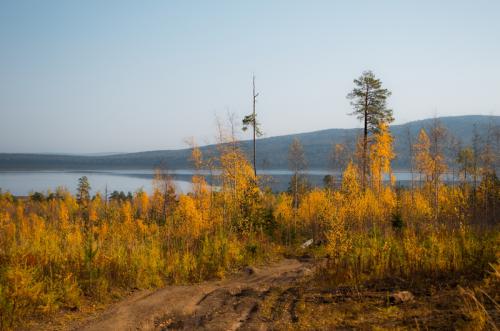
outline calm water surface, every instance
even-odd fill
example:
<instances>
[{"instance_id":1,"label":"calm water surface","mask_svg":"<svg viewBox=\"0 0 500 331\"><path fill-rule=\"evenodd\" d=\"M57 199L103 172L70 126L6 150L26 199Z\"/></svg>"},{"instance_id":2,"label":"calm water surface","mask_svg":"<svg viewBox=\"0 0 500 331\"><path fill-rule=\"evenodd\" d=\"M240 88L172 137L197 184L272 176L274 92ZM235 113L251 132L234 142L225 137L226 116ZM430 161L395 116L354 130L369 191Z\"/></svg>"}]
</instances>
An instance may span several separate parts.
<instances>
[{"instance_id":1,"label":"calm water surface","mask_svg":"<svg viewBox=\"0 0 500 331\"><path fill-rule=\"evenodd\" d=\"M116 191L133 192L141 189L147 192L152 192L152 171L149 175L144 172L134 173L136 172L110 171L100 172L84 171L80 172L74 171L18 171L0 172L0 188L4 191L8 191L14 195L23 196L27 195L34 191L45 192L48 190L54 191L57 187L62 186L74 193L78 183L78 179L83 176L87 176L92 189L92 193L101 192L105 192L107 186L108 192ZM186 193L190 191L191 185L190 181L178 180L173 180L178 192Z\"/></svg>"},{"instance_id":2,"label":"calm water surface","mask_svg":"<svg viewBox=\"0 0 500 331\"><path fill-rule=\"evenodd\" d=\"M155 171L146 169L144 170L107 170L85 171L0 171L0 188L4 191L8 191L15 195L24 196L36 191L40 192L53 191L60 186L65 187L75 193L79 177L87 176L91 185L93 194L98 191L104 192L107 186L108 192L116 191L133 192L141 189L147 192L152 192L152 181ZM272 188L278 190L286 190L288 185L291 173L287 170L261 170L258 174L272 177ZM193 174L193 170L176 170L170 172L174 179L174 183L179 193L188 193L191 189L191 184L190 179ZM317 186L322 185L322 180L324 176L332 173L326 170L309 170L307 173L312 184ZM411 174L407 172L394 172L396 180L401 183L411 180ZM418 181L418 175L414 175L414 179ZM210 175L208 171L201 174ZM335 175L340 176L337 172Z\"/></svg>"}]
</instances>

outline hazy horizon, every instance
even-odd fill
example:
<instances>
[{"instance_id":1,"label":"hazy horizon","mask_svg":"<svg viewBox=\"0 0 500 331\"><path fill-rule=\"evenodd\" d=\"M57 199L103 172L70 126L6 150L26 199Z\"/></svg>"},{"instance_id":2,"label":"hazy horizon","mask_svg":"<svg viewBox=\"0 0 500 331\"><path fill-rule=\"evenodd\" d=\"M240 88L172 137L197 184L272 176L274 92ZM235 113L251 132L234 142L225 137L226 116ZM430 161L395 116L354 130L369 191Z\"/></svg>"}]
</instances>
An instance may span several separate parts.
<instances>
[{"instance_id":1,"label":"hazy horizon","mask_svg":"<svg viewBox=\"0 0 500 331\"><path fill-rule=\"evenodd\" d=\"M63 155L86 156L103 156L119 154L135 153L156 151L167 150L179 150L190 149L190 147L185 144L177 148L155 150L146 148L142 150L119 152L121 151L98 152L77 153L71 152L43 152L29 153L31 152L19 153L22 154L30 154L53 155ZM268 136L257 138L258 140L268 138L298 135L329 130L337 130L335 129L344 130L357 129L362 130L362 127L353 127L349 128L330 128L300 132L292 132L281 134L283 135ZM474 117L472 116L488 117L492 116L499 117L499 115L478 114L474 115L461 115L439 116L435 118L440 119L458 117ZM397 125L404 125L410 123L428 120L435 117L428 117L426 118L412 120L404 123L394 123L390 126ZM216 144L215 142L202 143L198 145L201 147ZM251 141L251 137L243 137L242 141ZM6 154L17 154L16 152ZM0 151L0 154L5 153Z\"/></svg>"},{"instance_id":2,"label":"hazy horizon","mask_svg":"<svg viewBox=\"0 0 500 331\"><path fill-rule=\"evenodd\" d=\"M497 18L500 3L491 1L454 1L407 3L389 1L382 4L367 1L298 3L257 1L250 3L221 2L215 3L159 2L137 3L129 2L1 1L0 6L0 114L0 153L62 153L81 154L118 153L185 148L184 139L192 136L201 144L215 142L215 115L224 116L229 110L241 118L251 111L251 75L256 74L258 96L257 111L267 137L326 129L361 127L353 115L346 95L353 86L352 80L370 68L394 94L389 100L397 124L436 116L499 115L500 100L494 97L500 89L500 22ZM241 139L251 138L247 133L241 133Z\"/></svg>"}]
</instances>

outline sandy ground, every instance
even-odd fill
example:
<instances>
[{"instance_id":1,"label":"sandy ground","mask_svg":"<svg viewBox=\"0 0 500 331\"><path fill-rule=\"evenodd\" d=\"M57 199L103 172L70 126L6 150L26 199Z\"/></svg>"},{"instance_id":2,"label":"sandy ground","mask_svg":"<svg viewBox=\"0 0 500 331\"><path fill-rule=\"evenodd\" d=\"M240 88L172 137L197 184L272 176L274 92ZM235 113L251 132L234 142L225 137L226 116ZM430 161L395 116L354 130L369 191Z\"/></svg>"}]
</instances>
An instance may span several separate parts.
<instances>
[{"instance_id":1,"label":"sandy ground","mask_svg":"<svg viewBox=\"0 0 500 331\"><path fill-rule=\"evenodd\" d=\"M269 266L258 268L248 268L240 273L226 280L218 281L210 281L199 284L184 286L169 286L156 291L141 291L135 293L125 300L111 306L102 313L69 327L70 330L168 330L173 329L196 330L243 330L248 329L257 330L265 328L264 324L257 323L251 318L272 288L292 285L312 273L311 264L306 261L302 262L294 259L284 259L277 263Z\"/></svg>"},{"instance_id":2,"label":"sandy ground","mask_svg":"<svg viewBox=\"0 0 500 331\"><path fill-rule=\"evenodd\" d=\"M467 315L463 311L463 298L457 285L451 279L420 281L406 280L396 277L380 280L368 281L360 286L330 286L331 282L325 274L327 270L324 260L304 259L285 259L271 265L246 269L224 280L181 286L170 286L154 291L140 290L103 310L96 309L89 314L72 319L52 319L44 324L32 325L31 330L245 330L353 330L394 329L449 330L476 329ZM487 307L491 319L490 325L500 325L500 309L491 305ZM398 303L391 300L392 294L411 290L413 299Z\"/></svg>"}]
</instances>

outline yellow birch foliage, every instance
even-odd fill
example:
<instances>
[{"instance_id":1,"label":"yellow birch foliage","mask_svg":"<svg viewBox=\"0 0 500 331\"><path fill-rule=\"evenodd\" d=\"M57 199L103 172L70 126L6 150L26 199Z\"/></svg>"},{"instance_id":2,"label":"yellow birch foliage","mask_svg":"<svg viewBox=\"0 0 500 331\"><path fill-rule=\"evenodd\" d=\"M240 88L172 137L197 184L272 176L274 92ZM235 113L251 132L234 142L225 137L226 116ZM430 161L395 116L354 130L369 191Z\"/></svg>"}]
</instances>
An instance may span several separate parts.
<instances>
[{"instance_id":1,"label":"yellow birch foliage","mask_svg":"<svg viewBox=\"0 0 500 331\"><path fill-rule=\"evenodd\" d=\"M207 223L203 219L202 215L200 211L196 206L195 200L191 196L183 195L179 197L179 201L176 212L177 213L176 222L176 233L180 236L191 237L198 238L201 234L207 227Z\"/></svg>"},{"instance_id":2,"label":"yellow birch foliage","mask_svg":"<svg viewBox=\"0 0 500 331\"><path fill-rule=\"evenodd\" d=\"M138 215L140 219L145 220L147 220L149 217L148 213L149 209L149 205L150 203L148 195L146 192L141 190L141 191L136 192L135 196L133 201L135 210L137 210Z\"/></svg>"},{"instance_id":3,"label":"yellow birch foliage","mask_svg":"<svg viewBox=\"0 0 500 331\"><path fill-rule=\"evenodd\" d=\"M388 175L392 183L391 161L396 157L393 148L393 138L386 123L382 122L380 125L379 131L374 135L374 140L370 147L370 162L371 172L372 186L377 192L381 191L384 175Z\"/></svg>"},{"instance_id":4,"label":"yellow birch foliage","mask_svg":"<svg viewBox=\"0 0 500 331\"><path fill-rule=\"evenodd\" d=\"M345 196L349 198L359 196L361 189L358 178L358 171L352 161L350 161L347 166L343 174L341 187L341 191Z\"/></svg>"},{"instance_id":5,"label":"yellow birch foliage","mask_svg":"<svg viewBox=\"0 0 500 331\"><path fill-rule=\"evenodd\" d=\"M309 232L310 236L315 240L322 239L325 230L333 218L333 206L325 190L316 189L305 194L298 209L298 214L302 231L306 233ZM308 231L304 230L311 229Z\"/></svg>"},{"instance_id":6,"label":"yellow birch foliage","mask_svg":"<svg viewBox=\"0 0 500 331\"><path fill-rule=\"evenodd\" d=\"M277 250L293 250L306 239L314 238L316 245L307 249L327 252L332 274L357 283L372 277L438 277L443 274L475 273L480 274L497 258L499 234L496 227L477 226L473 210L479 210L486 199L493 211L498 183L491 178L476 201L461 188L439 185L437 195L440 211L436 219L426 188L392 190L391 186L361 190L357 167L351 162L346 166L340 190L314 189L304 195L298 210L293 209L293 196L287 193L261 193L252 168L242 152L230 145L221 155L220 186L212 190L201 175L193 176L193 193L168 196L170 212L165 222L150 221L163 212L165 199L160 187L149 195L138 191L132 199L105 201L98 195L89 205L90 231L74 196L60 189L54 199L15 199L7 193L0 193L0 324L14 328L21 325L27 313L50 314L61 308L78 308L84 295L99 301L108 301L115 291L136 288L152 288L175 282L199 281L211 277L221 277L243 265L266 259ZM370 154L379 160L371 164L382 172L389 171L390 153L374 147ZM427 140L421 137L421 170L425 172L430 155ZM380 146L390 143L381 138Z\"/></svg>"},{"instance_id":7,"label":"yellow birch foliage","mask_svg":"<svg viewBox=\"0 0 500 331\"><path fill-rule=\"evenodd\" d=\"M421 129L416 143L414 147L415 151L415 158L417 170L424 175L427 181L431 180L433 168L432 163L432 159L430 153L430 140L425 130Z\"/></svg>"},{"instance_id":8,"label":"yellow birch foliage","mask_svg":"<svg viewBox=\"0 0 500 331\"><path fill-rule=\"evenodd\" d=\"M435 178L434 177L434 167L435 163L432 157L431 152L431 143L429 138L425 130L421 129L419 134L418 139L414 147L415 151L415 155L416 167L419 172L421 177L424 176L425 183L424 181L425 194L429 200L432 200L433 193L432 182Z\"/></svg>"}]
</instances>

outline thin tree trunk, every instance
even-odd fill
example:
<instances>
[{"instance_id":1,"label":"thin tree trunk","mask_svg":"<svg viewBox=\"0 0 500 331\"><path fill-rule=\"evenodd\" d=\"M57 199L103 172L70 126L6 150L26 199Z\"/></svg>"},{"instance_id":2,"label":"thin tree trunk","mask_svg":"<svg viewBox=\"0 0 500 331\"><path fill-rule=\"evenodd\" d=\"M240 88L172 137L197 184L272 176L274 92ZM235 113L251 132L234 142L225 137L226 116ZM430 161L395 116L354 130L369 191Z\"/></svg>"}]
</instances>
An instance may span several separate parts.
<instances>
[{"instance_id":1,"label":"thin tree trunk","mask_svg":"<svg viewBox=\"0 0 500 331\"><path fill-rule=\"evenodd\" d=\"M295 184L294 182L295 189L295 193L294 210L294 235L296 235L296 229L298 205L298 171L296 168L294 178L295 176Z\"/></svg>"},{"instance_id":2,"label":"thin tree trunk","mask_svg":"<svg viewBox=\"0 0 500 331\"><path fill-rule=\"evenodd\" d=\"M362 173L362 189L365 190L366 186L367 165L368 133L368 96L369 89L367 86L366 91L365 97L364 114L364 127L363 148L363 161L362 168L363 166Z\"/></svg>"},{"instance_id":3,"label":"thin tree trunk","mask_svg":"<svg viewBox=\"0 0 500 331\"><path fill-rule=\"evenodd\" d=\"M256 124L257 126L256 117L256 98L257 96L255 92L255 76L253 76L253 162L254 174L256 178L257 176L256 163Z\"/></svg>"},{"instance_id":4,"label":"thin tree trunk","mask_svg":"<svg viewBox=\"0 0 500 331\"><path fill-rule=\"evenodd\" d=\"M407 127L407 134L409 150L409 160L411 179L411 191L412 203L414 200L414 179L413 160L413 146L410 129L411 128Z\"/></svg>"}]
</instances>

